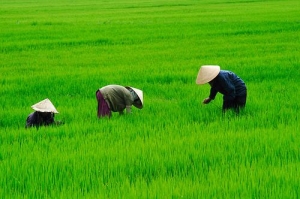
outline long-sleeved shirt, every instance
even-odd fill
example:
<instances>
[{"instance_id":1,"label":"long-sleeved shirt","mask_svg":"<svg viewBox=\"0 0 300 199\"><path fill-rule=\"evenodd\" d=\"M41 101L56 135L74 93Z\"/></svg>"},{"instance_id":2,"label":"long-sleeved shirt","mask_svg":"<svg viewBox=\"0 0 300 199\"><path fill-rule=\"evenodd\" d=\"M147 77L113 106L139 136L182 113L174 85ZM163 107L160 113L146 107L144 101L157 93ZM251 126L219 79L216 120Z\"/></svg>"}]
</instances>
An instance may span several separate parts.
<instances>
[{"instance_id":1,"label":"long-sleeved shirt","mask_svg":"<svg viewBox=\"0 0 300 199\"><path fill-rule=\"evenodd\" d=\"M218 91L222 94L223 94L223 98L224 102L228 102L234 100L236 96L242 96L246 94L247 90L244 81L231 71L221 70L220 72L212 82L209 98L214 99Z\"/></svg>"},{"instance_id":2,"label":"long-sleeved shirt","mask_svg":"<svg viewBox=\"0 0 300 199\"><path fill-rule=\"evenodd\" d=\"M99 89L102 94L104 99L108 102L109 108L110 106L111 111L116 112L121 112L126 108L128 108L130 111L130 108L133 104L134 100L132 95L129 90L124 87L125 86L115 85L108 85Z\"/></svg>"}]
</instances>

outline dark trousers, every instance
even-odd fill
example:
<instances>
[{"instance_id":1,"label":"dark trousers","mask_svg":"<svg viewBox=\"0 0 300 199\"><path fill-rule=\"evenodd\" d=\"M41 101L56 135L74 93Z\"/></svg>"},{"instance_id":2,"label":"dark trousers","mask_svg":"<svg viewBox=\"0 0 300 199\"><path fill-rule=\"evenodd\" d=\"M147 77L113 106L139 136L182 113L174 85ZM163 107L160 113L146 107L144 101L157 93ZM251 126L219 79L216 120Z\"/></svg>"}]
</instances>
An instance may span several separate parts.
<instances>
[{"instance_id":1,"label":"dark trousers","mask_svg":"<svg viewBox=\"0 0 300 199\"><path fill-rule=\"evenodd\" d=\"M236 96L232 101L223 101L223 105L222 110L225 111L229 109L233 109L235 112L239 113L240 109L245 107L246 104L247 94L246 92L245 95L240 96Z\"/></svg>"}]
</instances>

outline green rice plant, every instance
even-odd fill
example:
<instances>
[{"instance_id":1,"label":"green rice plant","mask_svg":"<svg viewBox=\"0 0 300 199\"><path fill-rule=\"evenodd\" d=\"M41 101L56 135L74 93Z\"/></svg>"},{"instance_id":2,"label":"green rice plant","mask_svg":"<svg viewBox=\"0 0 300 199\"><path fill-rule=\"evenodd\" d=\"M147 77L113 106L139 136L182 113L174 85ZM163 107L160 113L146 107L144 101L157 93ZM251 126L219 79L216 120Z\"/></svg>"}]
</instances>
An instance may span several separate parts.
<instances>
[{"instance_id":1,"label":"green rice plant","mask_svg":"<svg viewBox=\"0 0 300 199\"><path fill-rule=\"evenodd\" d=\"M298 95L299 63L299 2L295 0L279 1L239 1L207 0L199 1L187 0L180 2L172 0L154 1L98 1L93 0L57 1L11 1L3 0L0 5L0 93L0 192L1 198L299 198L299 192L299 115ZM219 93L210 105L203 105L202 100L208 96L210 87L196 85L195 80L200 66L206 64L218 64L224 69L233 71L246 82L248 93L247 105L239 115L229 111L222 115L222 97ZM97 119L95 91L106 84L130 85L144 90L144 106L142 110L133 108L133 114L120 116L114 112L111 119ZM49 97L59 112L54 119L64 121L65 125L25 129L25 119L32 110L29 106Z\"/></svg>"}]
</instances>

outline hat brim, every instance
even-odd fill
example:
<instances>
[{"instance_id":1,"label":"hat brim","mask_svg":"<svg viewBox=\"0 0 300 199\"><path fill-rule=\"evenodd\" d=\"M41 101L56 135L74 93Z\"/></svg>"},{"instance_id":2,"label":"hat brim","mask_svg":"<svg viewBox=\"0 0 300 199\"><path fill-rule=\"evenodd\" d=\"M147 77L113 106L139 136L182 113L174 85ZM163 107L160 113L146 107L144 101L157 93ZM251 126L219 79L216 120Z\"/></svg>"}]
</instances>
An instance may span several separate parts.
<instances>
[{"instance_id":1,"label":"hat brim","mask_svg":"<svg viewBox=\"0 0 300 199\"><path fill-rule=\"evenodd\" d=\"M41 101L31 106L32 109L39 112L44 112L59 113L54 106L51 101L47 98L47 99Z\"/></svg>"},{"instance_id":2,"label":"hat brim","mask_svg":"<svg viewBox=\"0 0 300 199\"><path fill-rule=\"evenodd\" d=\"M203 65L205 66L201 66L198 73L196 81L196 84L201 84L199 85L205 84L211 81L212 80L219 74L220 70L220 66L214 65Z\"/></svg>"},{"instance_id":3,"label":"hat brim","mask_svg":"<svg viewBox=\"0 0 300 199\"><path fill-rule=\"evenodd\" d=\"M137 108L142 109L143 107L143 91L139 89L132 87L128 86L124 86L126 87L124 88L131 89L136 93L138 97L140 102L141 102L141 104L137 104L133 103L133 105Z\"/></svg>"}]
</instances>

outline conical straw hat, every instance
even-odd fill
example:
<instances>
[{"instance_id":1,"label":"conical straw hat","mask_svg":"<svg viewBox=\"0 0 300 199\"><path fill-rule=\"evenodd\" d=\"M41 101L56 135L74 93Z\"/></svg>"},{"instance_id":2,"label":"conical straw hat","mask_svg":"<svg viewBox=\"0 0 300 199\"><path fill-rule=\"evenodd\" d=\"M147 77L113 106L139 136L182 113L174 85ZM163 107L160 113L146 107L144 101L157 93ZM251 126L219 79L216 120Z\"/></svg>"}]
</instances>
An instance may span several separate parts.
<instances>
[{"instance_id":1,"label":"conical straw hat","mask_svg":"<svg viewBox=\"0 0 300 199\"><path fill-rule=\"evenodd\" d=\"M220 66L214 65L202 65L200 69L197 76L196 83L199 84L204 84L210 82L212 80L219 74L220 70Z\"/></svg>"},{"instance_id":2,"label":"conical straw hat","mask_svg":"<svg viewBox=\"0 0 300 199\"><path fill-rule=\"evenodd\" d=\"M31 106L35 111L44 112L49 112L58 113L58 112L50 100L48 98L46 99L41 101Z\"/></svg>"},{"instance_id":3,"label":"conical straw hat","mask_svg":"<svg viewBox=\"0 0 300 199\"><path fill-rule=\"evenodd\" d=\"M133 105L140 109L143 108L143 91L139 89L132 87L126 86L127 90L129 88L133 89L135 93L136 93L139 98L141 102L141 106Z\"/></svg>"}]
</instances>

